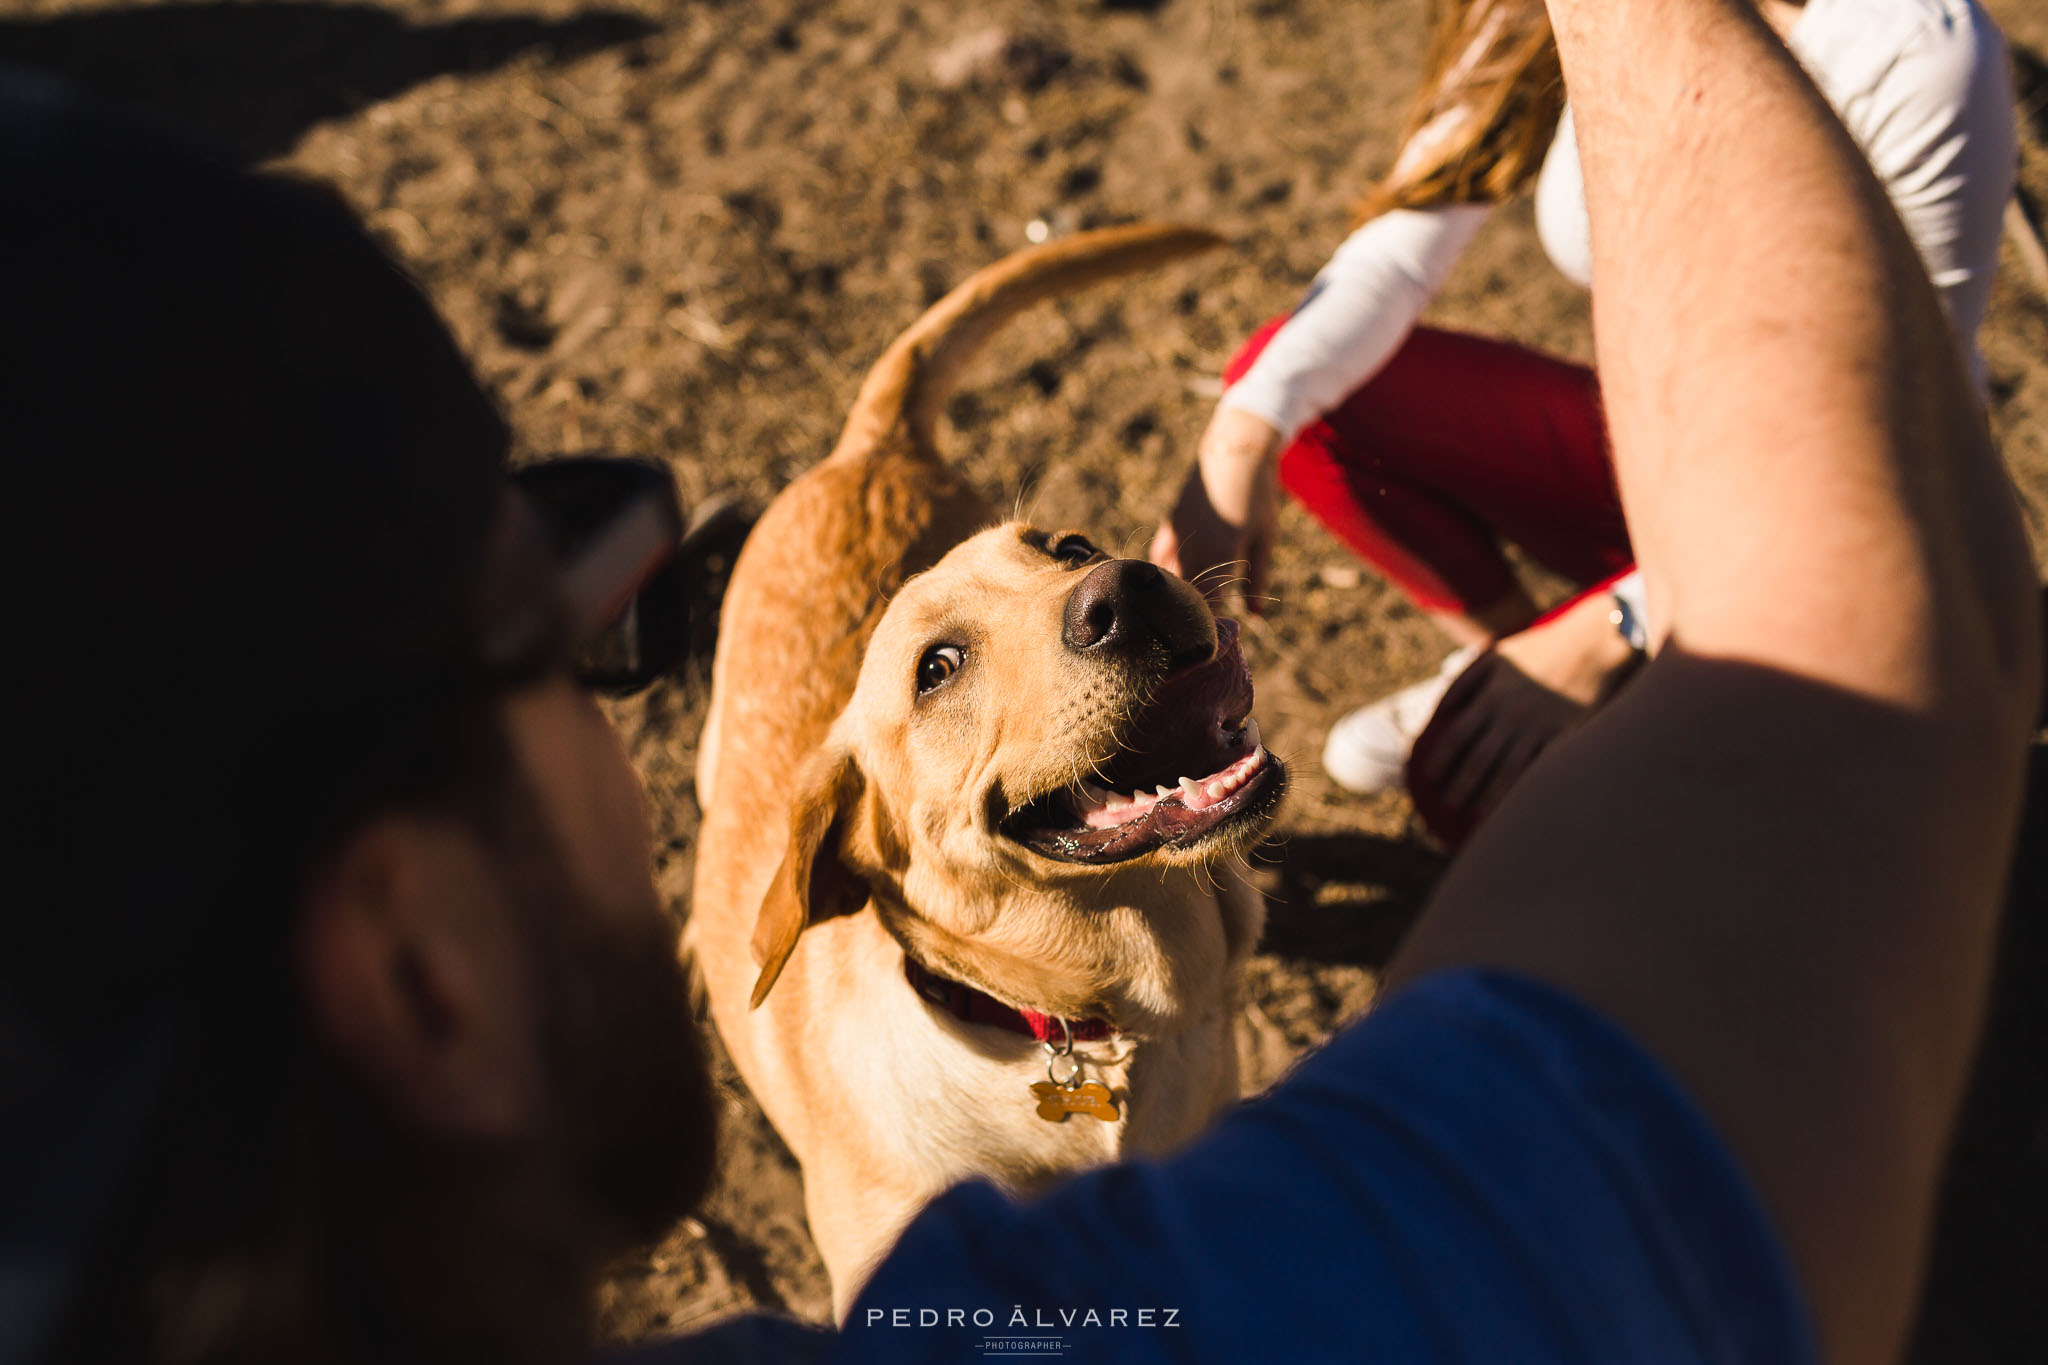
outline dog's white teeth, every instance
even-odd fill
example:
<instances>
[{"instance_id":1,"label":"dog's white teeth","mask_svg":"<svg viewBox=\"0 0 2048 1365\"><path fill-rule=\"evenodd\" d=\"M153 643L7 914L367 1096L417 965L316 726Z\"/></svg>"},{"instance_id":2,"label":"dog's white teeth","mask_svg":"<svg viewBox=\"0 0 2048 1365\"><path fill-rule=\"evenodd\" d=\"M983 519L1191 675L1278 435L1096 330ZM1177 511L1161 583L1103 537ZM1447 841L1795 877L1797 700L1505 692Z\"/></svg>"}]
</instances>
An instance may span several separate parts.
<instances>
[{"instance_id":1,"label":"dog's white teeth","mask_svg":"<svg viewBox=\"0 0 2048 1365\"><path fill-rule=\"evenodd\" d=\"M1234 788L1232 784L1222 781L1212 781L1207 783L1206 790L1208 797L1212 800L1219 800L1228 795Z\"/></svg>"},{"instance_id":2,"label":"dog's white teeth","mask_svg":"<svg viewBox=\"0 0 2048 1365\"><path fill-rule=\"evenodd\" d=\"M1261 744L1261 736L1258 724L1254 718L1247 718L1243 731L1244 740L1248 749L1252 751L1258 750Z\"/></svg>"},{"instance_id":3,"label":"dog's white teeth","mask_svg":"<svg viewBox=\"0 0 2048 1365\"><path fill-rule=\"evenodd\" d=\"M1184 798L1191 798L1199 795L1202 789L1200 785L1192 778L1182 775L1178 781L1180 792Z\"/></svg>"},{"instance_id":4,"label":"dog's white teeth","mask_svg":"<svg viewBox=\"0 0 2048 1365\"><path fill-rule=\"evenodd\" d=\"M1158 784L1155 788L1155 796L1161 800L1167 799L1177 794L1177 789L1163 784Z\"/></svg>"},{"instance_id":5,"label":"dog's white teeth","mask_svg":"<svg viewBox=\"0 0 2048 1365\"><path fill-rule=\"evenodd\" d=\"M1129 798L1113 792L1104 792L1102 802L1081 811L1081 821L1084 826L1094 829L1107 829L1132 823L1142 818L1157 802L1157 798L1149 794L1134 792Z\"/></svg>"}]
</instances>

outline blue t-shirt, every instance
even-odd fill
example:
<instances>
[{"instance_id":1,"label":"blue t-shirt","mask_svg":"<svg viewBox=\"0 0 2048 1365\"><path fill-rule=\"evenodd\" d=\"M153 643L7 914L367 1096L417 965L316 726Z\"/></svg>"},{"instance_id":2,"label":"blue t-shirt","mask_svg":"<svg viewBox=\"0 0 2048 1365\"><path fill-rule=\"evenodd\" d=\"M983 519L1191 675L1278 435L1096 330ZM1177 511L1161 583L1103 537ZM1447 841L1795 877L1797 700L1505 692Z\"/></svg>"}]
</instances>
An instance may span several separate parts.
<instances>
[{"instance_id":1,"label":"blue t-shirt","mask_svg":"<svg viewBox=\"0 0 2048 1365\"><path fill-rule=\"evenodd\" d=\"M830 1358L835 1361L1309 1361L1814 1365L1819 1353L1785 1254L1748 1181L1698 1109L1663 1068L1616 1028L1560 992L1503 974L1459 970L1434 976L1392 996L1262 1098L1235 1110L1183 1154L1088 1172L1025 1204L978 1182L950 1191L916 1218L855 1305Z\"/></svg>"}]
</instances>

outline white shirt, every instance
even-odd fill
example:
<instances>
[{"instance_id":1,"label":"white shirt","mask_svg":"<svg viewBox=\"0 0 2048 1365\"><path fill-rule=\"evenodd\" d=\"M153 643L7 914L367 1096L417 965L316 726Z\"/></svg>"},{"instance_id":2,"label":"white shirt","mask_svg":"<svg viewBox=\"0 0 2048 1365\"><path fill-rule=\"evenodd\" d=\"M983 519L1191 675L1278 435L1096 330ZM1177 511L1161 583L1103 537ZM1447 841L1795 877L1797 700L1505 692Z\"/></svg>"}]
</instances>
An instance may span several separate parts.
<instances>
[{"instance_id":1,"label":"white shirt","mask_svg":"<svg viewBox=\"0 0 2048 1365\"><path fill-rule=\"evenodd\" d=\"M2004 41L1974 0L1809 0L1786 41L1863 151L1898 210L1943 300L1974 377L1982 387L1984 366L1975 344L1996 264L2003 214L2016 175L2017 149ZM1464 205L1389 212L1361 226L1339 247L1295 312L1222 402L1268 421L1288 440L1374 376L1402 343L1492 208ZM1551 259L1567 277L1591 286L1591 253L1581 165L1569 109L1565 112L1535 189L1538 233Z\"/></svg>"}]
</instances>

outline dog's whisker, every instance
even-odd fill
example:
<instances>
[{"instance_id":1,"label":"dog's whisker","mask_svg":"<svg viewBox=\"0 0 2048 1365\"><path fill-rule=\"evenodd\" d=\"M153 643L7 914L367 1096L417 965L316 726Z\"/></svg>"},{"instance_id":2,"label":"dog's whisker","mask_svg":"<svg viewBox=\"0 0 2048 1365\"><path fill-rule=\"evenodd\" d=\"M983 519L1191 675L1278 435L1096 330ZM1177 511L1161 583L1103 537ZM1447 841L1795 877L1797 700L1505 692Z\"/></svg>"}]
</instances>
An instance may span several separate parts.
<instances>
[{"instance_id":1,"label":"dog's whisker","mask_svg":"<svg viewBox=\"0 0 2048 1365\"><path fill-rule=\"evenodd\" d=\"M1248 577L1249 567L1246 561L1239 559L1232 559L1213 565L1204 571L1205 575L1218 575L1226 582L1242 582Z\"/></svg>"},{"instance_id":2,"label":"dog's whisker","mask_svg":"<svg viewBox=\"0 0 2048 1365\"><path fill-rule=\"evenodd\" d=\"M1204 580L1223 573L1230 568L1230 562L1211 566L1198 572L1194 577L1188 580L1191 585L1201 585ZM1226 584L1241 579L1241 574L1220 580Z\"/></svg>"},{"instance_id":3,"label":"dog's whisker","mask_svg":"<svg viewBox=\"0 0 2048 1365\"><path fill-rule=\"evenodd\" d=\"M1042 490L1036 483L1034 475L1028 470L1023 476L1013 502L1012 520L1030 522L1036 509L1036 500Z\"/></svg>"}]
</instances>

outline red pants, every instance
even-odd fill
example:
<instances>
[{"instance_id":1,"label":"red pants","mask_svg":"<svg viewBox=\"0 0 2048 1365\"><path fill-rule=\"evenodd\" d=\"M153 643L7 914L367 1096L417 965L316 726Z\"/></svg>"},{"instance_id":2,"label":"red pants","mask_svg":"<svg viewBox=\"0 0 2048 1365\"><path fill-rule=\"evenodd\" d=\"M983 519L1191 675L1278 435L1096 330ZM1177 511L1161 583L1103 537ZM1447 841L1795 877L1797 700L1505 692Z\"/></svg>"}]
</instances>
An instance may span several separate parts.
<instances>
[{"instance_id":1,"label":"red pants","mask_svg":"<svg viewBox=\"0 0 2048 1365\"><path fill-rule=\"evenodd\" d=\"M1535 562L1585 588L1629 569L1632 555L1609 460L1597 382L1590 369L1504 342L1420 327L1377 375L1297 437L1280 458L1280 482L1320 521L1427 610L1469 613L1499 602L1518 582L1500 546L1511 542ZM1227 384L1245 373L1285 317L1257 331L1224 371Z\"/></svg>"}]
</instances>

